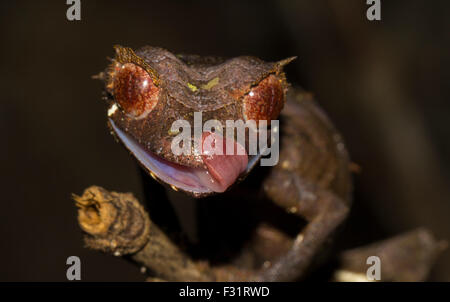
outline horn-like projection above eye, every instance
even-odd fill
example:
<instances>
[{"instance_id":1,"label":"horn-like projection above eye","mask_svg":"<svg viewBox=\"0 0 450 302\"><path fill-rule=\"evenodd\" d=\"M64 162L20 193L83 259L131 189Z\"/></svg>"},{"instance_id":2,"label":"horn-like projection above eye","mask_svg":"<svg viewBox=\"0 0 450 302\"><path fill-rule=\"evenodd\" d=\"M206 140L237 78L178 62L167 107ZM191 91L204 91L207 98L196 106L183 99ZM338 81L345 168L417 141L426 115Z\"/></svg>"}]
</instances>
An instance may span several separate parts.
<instances>
[{"instance_id":1,"label":"horn-like projection above eye","mask_svg":"<svg viewBox=\"0 0 450 302\"><path fill-rule=\"evenodd\" d=\"M146 70L133 63L126 63L124 64L117 64L119 65L112 78L113 95L115 100L126 113L137 118L143 118L150 112L151 112L158 102L159 88L155 86L151 77Z\"/></svg>"},{"instance_id":2,"label":"horn-like projection above eye","mask_svg":"<svg viewBox=\"0 0 450 302\"><path fill-rule=\"evenodd\" d=\"M275 75L269 75L256 86L252 88L248 94L244 97L243 104L243 112L246 120L254 120L258 122L260 120L267 120L267 124L269 125L271 120L277 118L283 108L285 95L282 80L278 79Z\"/></svg>"}]
</instances>

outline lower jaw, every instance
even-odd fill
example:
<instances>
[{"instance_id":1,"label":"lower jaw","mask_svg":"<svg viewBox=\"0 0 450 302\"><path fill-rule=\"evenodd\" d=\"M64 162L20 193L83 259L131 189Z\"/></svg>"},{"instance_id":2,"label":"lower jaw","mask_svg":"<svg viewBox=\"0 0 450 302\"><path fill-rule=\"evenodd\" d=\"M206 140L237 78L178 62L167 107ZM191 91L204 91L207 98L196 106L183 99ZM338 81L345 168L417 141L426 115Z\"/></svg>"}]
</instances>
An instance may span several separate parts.
<instances>
[{"instance_id":1,"label":"lower jaw","mask_svg":"<svg viewBox=\"0 0 450 302\"><path fill-rule=\"evenodd\" d=\"M241 172L245 171L247 166L247 155L240 155L246 158L240 158L238 162L229 158L219 158L204 157L205 166L209 169L190 167L181 165L170 162L145 150L140 144L127 134L116 126L114 122L110 120L111 127L120 140L139 162L152 176L156 176L159 180L177 190L179 189L197 196L201 196L210 194L223 192L235 182ZM219 171L226 176L221 177ZM219 157L225 157L228 155L220 155ZM245 163L245 166L241 166Z\"/></svg>"}]
</instances>

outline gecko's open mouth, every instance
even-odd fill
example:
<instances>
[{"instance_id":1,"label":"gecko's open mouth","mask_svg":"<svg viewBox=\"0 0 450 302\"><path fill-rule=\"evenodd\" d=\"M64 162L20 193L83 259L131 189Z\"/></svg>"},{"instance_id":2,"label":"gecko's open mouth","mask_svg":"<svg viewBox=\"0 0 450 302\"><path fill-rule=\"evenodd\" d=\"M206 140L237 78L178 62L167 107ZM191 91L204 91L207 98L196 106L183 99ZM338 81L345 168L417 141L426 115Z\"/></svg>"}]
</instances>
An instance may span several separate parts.
<instances>
[{"instance_id":1,"label":"gecko's open mouth","mask_svg":"<svg viewBox=\"0 0 450 302\"><path fill-rule=\"evenodd\" d=\"M211 155L207 150L203 150L202 158L205 168L199 168L186 166L171 162L148 151L134 139L116 126L114 122L110 118L110 123L113 130L126 147L149 173L153 173L157 178L177 189L200 195L216 192L223 192L235 182L240 175L245 174L253 167L258 160L260 156L248 156L244 149L244 155L215 155ZM224 147L227 142L224 139Z\"/></svg>"}]
</instances>

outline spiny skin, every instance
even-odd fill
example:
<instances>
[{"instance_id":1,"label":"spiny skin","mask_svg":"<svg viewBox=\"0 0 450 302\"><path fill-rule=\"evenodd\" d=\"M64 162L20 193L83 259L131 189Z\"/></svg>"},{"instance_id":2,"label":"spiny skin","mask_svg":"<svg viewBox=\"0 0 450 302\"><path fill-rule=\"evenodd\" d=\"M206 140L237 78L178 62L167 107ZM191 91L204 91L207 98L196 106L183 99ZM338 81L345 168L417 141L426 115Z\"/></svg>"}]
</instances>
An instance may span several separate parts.
<instances>
[{"instance_id":1,"label":"spiny skin","mask_svg":"<svg viewBox=\"0 0 450 302\"><path fill-rule=\"evenodd\" d=\"M139 109L137 113L141 114L145 109L142 99L151 99L151 112L143 118L137 118L123 110L117 110L109 117L119 128L123 129L141 144L150 151L170 161L193 167L204 167L202 157L195 155L173 155L170 146L174 135L170 130L172 122L179 119L184 119L193 124L193 112L202 112L204 121L215 118L224 124L226 120L267 119L276 119L285 104L285 108L281 113L281 143L279 164L272 170L278 181L266 184L266 191L271 195L281 194L277 190L282 183L287 183L283 178L286 173L296 173L306 182L331 190L347 201L351 190L350 174L348 170L349 159L341 136L310 95L296 88L289 89L282 68L294 58L291 58L277 62L266 62L254 57L238 57L227 60L215 57L202 57L194 55L175 55L162 48L147 46L135 51L116 45L116 56L111 65L106 69L105 88L112 97L109 102L118 101L126 109L126 102L121 102L121 98L132 97L131 107ZM139 85L127 82L125 86L119 85L123 80L128 81L134 80L138 83L151 80L142 95L133 95Z\"/></svg>"},{"instance_id":2,"label":"spiny skin","mask_svg":"<svg viewBox=\"0 0 450 302\"><path fill-rule=\"evenodd\" d=\"M159 95L158 102L148 116L141 119L132 118L122 110L116 110L108 116L117 126L125 131L150 151L170 161L196 167L204 166L201 158L193 156L174 156L170 149L171 137L169 129L173 121L180 119L188 120L192 124L194 111L203 112L203 120L215 119L219 121L245 119L245 115L255 115L259 118L275 118L282 106L278 103L260 105L260 99L253 100L250 92L276 99L281 92L277 85L281 84L283 97L287 93L284 109L280 113L281 126L280 131L281 143L279 162L265 180L263 186L265 194L277 205L289 212L307 219L308 224L298 235L291 247L280 252L281 256L276 259L270 259L271 266L261 268L257 276L251 280L264 281L292 281L304 276L313 259L348 214L351 201L352 184L349 168L349 158L341 136L324 113L316 104L311 95L294 88L289 88L281 68L292 59L272 63L268 63L252 57L240 57L228 60L208 58L203 59L197 56L176 56L163 49L152 47L144 47L134 53L130 49L120 48L113 64L134 63L147 71L158 90ZM246 112L243 105L247 98L249 107L256 107ZM106 78L106 91L110 92L110 78ZM105 71L111 75L111 66ZM268 89L263 89L269 83Z\"/></svg>"},{"instance_id":3,"label":"spiny skin","mask_svg":"<svg viewBox=\"0 0 450 302\"><path fill-rule=\"evenodd\" d=\"M204 167L202 159L194 152L188 156L184 155L176 156L171 150L171 144L174 134L170 129L173 122L182 119L193 125L194 112L201 112L203 121L214 119L219 120L224 126L226 120L246 120L243 111L243 102L246 95L263 80L269 76L275 78L281 92L276 100L275 110L269 112L274 119L284 103L284 97L288 87L282 68L293 58L277 62L265 62L253 57L239 57L228 60L224 60L208 58L203 60L195 56L176 56L164 49L147 46L133 52L130 48L116 47L117 55L113 62L106 70L106 90L112 97L111 101L115 103L114 92L114 83L117 65L132 63L147 71L158 89L158 100L151 113L143 118L137 119L123 110L117 110L109 117L119 128L123 129L149 151L169 161L192 167Z\"/></svg>"}]
</instances>

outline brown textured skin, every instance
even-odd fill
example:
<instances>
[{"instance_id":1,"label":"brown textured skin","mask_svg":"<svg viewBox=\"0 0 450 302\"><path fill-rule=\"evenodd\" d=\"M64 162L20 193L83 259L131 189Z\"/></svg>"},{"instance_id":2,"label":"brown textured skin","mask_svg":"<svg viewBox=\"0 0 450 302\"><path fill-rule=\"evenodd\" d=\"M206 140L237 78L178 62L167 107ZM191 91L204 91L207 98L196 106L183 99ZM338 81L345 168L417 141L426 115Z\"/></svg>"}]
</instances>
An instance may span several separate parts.
<instances>
[{"instance_id":1,"label":"brown textured skin","mask_svg":"<svg viewBox=\"0 0 450 302\"><path fill-rule=\"evenodd\" d=\"M265 62L253 57L239 57L224 61L219 59L207 58L203 60L196 56L176 56L164 49L147 46L138 50L135 55L131 49L116 46L117 55L110 67L106 71L106 90L114 97L114 92L110 84L114 79L113 68L118 64L133 63L148 71L159 90L159 98L158 102L151 112L145 118L136 119L120 109L109 118L120 128L124 130L150 151L170 161L193 167L204 167L201 156L175 156L170 149L171 142L175 134L171 133L170 129L173 122L180 119L186 120L193 126L193 112L202 112L203 121L214 119L219 120L224 126L226 120L245 120L243 113L243 97L255 86L269 75L276 77L281 85L283 94L287 91L287 85L282 67L292 59L285 60L278 62ZM218 81L211 88L211 81ZM197 151L190 154L198 154Z\"/></svg>"},{"instance_id":2,"label":"brown textured skin","mask_svg":"<svg viewBox=\"0 0 450 302\"><path fill-rule=\"evenodd\" d=\"M286 97L286 104L281 114L281 129L280 160L264 183L264 192L276 204L290 212L306 219L309 223L298 235L291 247L269 265L263 268L254 280L261 281L293 281L304 275L314 256L346 217L350 206L352 189L348 155L340 135L310 95L298 89L291 88ZM172 157L170 149L170 136L167 131L174 120L182 118L192 122L192 112L203 111L203 120L216 119L223 121L227 119L243 119L243 100L250 90L272 74L282 85L284 94L288 88L282 68L290 59L274 63L267 63L252 57L240 57L228 60L190 56L176 56L163 49L151 47L143 47L134 54L129 49L119 48L115 62L125 63L133 62L147 70L160 90L159 102L147 118L139 120L132 119L121 111L117 111L111 118L121 129L128 129L128 133L153 152L170 160L187 165L202 166L202 162L198 158L182 157ZM206 85L217 76L220 80L212 89L190 89L187 83L200 87ZM270 110L274 116L278 109Z\"/></svg>"}]
</instances>

